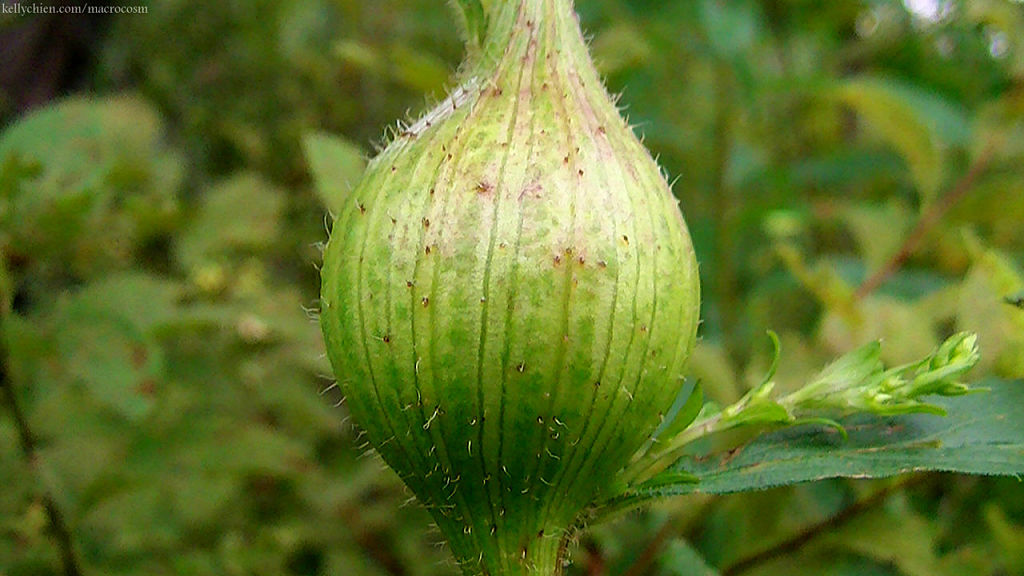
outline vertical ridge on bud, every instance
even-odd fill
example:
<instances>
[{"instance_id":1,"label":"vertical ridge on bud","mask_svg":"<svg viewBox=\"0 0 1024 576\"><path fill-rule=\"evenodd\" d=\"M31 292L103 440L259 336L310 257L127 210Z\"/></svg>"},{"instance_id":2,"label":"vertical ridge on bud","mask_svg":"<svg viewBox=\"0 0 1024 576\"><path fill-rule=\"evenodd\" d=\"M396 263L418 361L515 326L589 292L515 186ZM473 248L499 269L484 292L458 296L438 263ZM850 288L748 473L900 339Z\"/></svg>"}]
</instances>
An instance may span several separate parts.
<instances>
[{"instance_id":1,"label":"vertical ridge on bud","mask_svg":"<svg viewBox=\"0 0 1024 576\"><path fill-rule=\"evenodd\" d=\"M472 0L485 12L485 33L461 73L462 82L452 95L403 132L374 160L335 223L324 256L321 318L328 352L354 418L378 452L429 509L467 575L558 574L573 524L649 437L676 396L684 363L694 342L699 302L696 263L684 222L659 169L618 114L593 67L569 0Z\"/></svg>"}]
</instances>

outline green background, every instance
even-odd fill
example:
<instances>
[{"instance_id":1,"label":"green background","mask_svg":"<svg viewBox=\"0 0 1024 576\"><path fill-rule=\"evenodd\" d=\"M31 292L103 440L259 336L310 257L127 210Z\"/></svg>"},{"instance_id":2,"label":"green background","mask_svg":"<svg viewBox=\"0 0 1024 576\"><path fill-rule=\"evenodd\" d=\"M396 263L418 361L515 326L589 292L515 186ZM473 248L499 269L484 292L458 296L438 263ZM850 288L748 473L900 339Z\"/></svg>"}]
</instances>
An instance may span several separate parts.
<instances>
[{"instance_id":1,"label":"green background","mask_svg":"<svg viewBox=\"0 0 1024 576\"><path fill-rule=\"evenodd\" d=\"M107 17L97 23L76 74L26 110L27 84L0 85L0 271L6 393L0 413L0 576L62 573L59 538L49 526L51 509L63 518L76 563L84 574L299 574L428 576L457 574L427 516L361 441L333 387L316 322L319 245L326 237L327 215L398 120L410 120L450 89L463 52L446 0L270 0L198 3L172 0L148 5L148 13ZM719 403L733 402L763 375L771 356L765 329L780 333L779 387L791 391L832 358L872 339L883 339L883 358L893 364L920 359L954 330L978 331L983 360L970 378L1024 379L1024 258L1024 4L1018 1L578 0L577 10L609 89L673 183L696 245L703 284L703 326L690 371ZM933 474L882 481L835 480L744 495L682 497L590 529L578 539L567 575L793 574L886 575L1024 575L1024 488L1018 480ZM0 33L8 40L29 30L84 24L86 16L1 16ZM331 174L338 186L315 191L310 166ZM0 66L15 70L14 42L4 44ZM53 61L36 60L32 78L54 73ZM880 285L857 289L885 268Z\"/></svg>"}]
</instances>

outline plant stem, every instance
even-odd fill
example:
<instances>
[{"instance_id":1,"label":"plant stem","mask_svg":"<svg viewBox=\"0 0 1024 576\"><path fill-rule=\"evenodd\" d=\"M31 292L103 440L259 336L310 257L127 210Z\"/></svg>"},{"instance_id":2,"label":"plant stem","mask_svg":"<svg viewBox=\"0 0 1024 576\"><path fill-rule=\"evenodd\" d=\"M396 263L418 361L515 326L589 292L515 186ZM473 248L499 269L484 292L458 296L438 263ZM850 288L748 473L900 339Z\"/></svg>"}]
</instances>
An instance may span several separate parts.
<instances>
[{"instance_id":1,"label":"plant stem","mask_svg":"<svg viewBox=\"0 0 1024 576\"><path fill-rule=\"evenodd\" d=\"M928 476L920 475L916 476L906 476L895 481L868 496L857 501L833 515L819 522L809 525L787 538L766 549L746 556L720 569L721 576L735 576L773 559L797 551L821 534L834 530L851 521L861 514L881 504L893 494L901 490L924 481Z\"/></svg>"},{"instance_id":2,"label":"plant stem","mask_svg":"<svg viewBox=\"0 0 1024 576\"><path fill-rule=\"evenodd\" d=\"M672 519L668 519L662 525L657 532L637 558L621 576L642 576L654 562L658 553L661 551L665 544L676 531L676 527Z\"/></svg>"},{"instance_id":3,"label":"plant stem","mask_svg":"<svg viewBox=\"0 0 1024 576\"><path fill-rule=\"evenodd\" d=\"M8 405L13 417L21 448L26 461L33 472L37 472L39 459L36 447L36 440L18 400L7 370L9 363L4 322L6 315L6 309L0 312L0 390L2 390L4 403ZM64 516L51 494L44 488L42 496L42 501L50 527L51 533L60 555L64 576L82 576L82 571L74 547L72 535Z\"/></svg>"},{"instance_id":4,"label":"plant stem","mask_svg":"<svg viewBox=\"0 0 1024 576\"><path fill-rule=\"evenodd\" d=\"M623 572L621 576L640 576L647 573L650 566L656 562L658 555L663 549L665 544L676 537L685 537L697 523L698 519L703 518L710 507L716 502L716 498L704 495L704 500L698 500L695 512L691 512L682 519L678 518L678 513L666 519L649 543L628 568Z\"/></svg>"}]
</instances>

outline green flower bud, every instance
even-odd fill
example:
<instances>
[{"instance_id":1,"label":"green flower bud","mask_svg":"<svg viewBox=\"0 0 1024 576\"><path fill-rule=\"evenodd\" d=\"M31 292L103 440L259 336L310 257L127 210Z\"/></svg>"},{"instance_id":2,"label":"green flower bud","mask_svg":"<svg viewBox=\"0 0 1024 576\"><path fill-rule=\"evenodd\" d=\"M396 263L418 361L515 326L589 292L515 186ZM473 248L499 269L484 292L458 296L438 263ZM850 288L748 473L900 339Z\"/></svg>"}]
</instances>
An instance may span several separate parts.
<instances>
[{"instance_id":1,"label":"green flower bud","mask_svg":"<svg viewBox=\"0 0 1024 576\"><path fill-rule=\"evenodd\" d=\"M486 30L463 71L461 85L444 101L406 129L372 161L345 209L337 217L324 255L321 319L329 356L351 412L373 446L430 511L467 574L558 574L568 537L586 507L612 486L615 476L648 439L675 398L695 337L699 307L697 267L686 225L659 168L621 118L592 65L569 0L495 0L486 4Z\"/></svg>"}]
</instances>

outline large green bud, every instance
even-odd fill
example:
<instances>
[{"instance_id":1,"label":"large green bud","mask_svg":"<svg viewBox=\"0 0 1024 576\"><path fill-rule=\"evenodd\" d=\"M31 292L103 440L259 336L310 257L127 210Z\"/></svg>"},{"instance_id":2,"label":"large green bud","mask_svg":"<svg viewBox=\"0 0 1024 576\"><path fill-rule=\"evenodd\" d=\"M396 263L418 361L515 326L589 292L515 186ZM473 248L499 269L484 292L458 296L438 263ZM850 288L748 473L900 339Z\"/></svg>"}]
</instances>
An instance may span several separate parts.
<instances>
[{"instance_id":1,"label":"large green bud","mask_svg":"<svg viewBox=\"0 0 1024 576\"><path fill-rule=\"evenodd\" d=\"M699 284L693 249L680 211L658 167L620 116L593 67L569 0L492 0L484 5L480 42L470 42L471 58L462 71L462 83L449 97L400 134L372 162L336 221L324 256L321 318L329 356L353 417L376 450L429 509L467 574L558 574L568 535L587 507L615 484L616 474L648 440L677 395L698 324Z\"/></svg>"}]
</instances>

